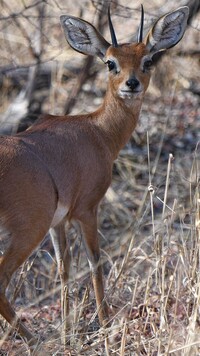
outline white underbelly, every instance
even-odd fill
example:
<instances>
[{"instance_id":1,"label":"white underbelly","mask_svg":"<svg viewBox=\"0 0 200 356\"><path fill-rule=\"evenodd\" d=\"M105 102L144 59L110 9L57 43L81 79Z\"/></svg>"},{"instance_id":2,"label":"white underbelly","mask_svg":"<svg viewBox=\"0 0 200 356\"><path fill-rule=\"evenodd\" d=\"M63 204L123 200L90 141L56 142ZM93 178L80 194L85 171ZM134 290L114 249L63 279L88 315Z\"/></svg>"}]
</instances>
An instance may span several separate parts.
<instances>
[{"instance_id":1,"label":"white underbelly","mask_svg":"<svg viewBox=\"0 0 200 356\"><path fill-rule=\"evenodd\" d=\"M64 206L64 205L58 202L58 205L52 220L50 228L52 228L59 224L67 214L69 210L68 207Z\"/></svg>"}]
</instances>

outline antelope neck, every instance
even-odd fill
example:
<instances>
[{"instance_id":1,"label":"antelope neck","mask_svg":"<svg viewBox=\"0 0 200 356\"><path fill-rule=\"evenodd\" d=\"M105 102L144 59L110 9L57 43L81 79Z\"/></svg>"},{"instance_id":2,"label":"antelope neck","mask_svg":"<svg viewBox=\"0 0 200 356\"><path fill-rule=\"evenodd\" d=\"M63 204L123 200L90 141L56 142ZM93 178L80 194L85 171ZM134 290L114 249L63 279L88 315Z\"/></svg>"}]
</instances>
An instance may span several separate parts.
<instances>
[{"instance_id":1,"label":"antelope neck","mask_svg":"<svg viewBox=\"0 0 200 356\"><path fill-rule=\"evenodd\" d=\"M97 121L98 126L103 132L104 137L106 137L106 143L109 147L112 155L115 160L119 152L129 140L138 120L141 108L142 100L141 98L136 98L128 99L129 105L127 105L124 99L115 98L115 97L110 98L110 94L108 92L105 97L104 101L98 112L99 115ZM132 101L130 106L131 99Z\"/></svg>"}]
</instances>

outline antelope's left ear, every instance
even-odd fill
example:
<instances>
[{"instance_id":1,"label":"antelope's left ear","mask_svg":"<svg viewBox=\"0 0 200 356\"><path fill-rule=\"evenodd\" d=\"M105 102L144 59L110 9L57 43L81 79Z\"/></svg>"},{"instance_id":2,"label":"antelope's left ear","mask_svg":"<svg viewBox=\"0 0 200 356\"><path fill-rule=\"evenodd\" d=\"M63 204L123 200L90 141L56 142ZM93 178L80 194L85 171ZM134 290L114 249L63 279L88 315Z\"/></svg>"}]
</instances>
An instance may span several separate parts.
<instances>
[{"instance_id":1,"label":"antelope's left ear","mask_svg":"<svg viewBox=\"0 0 200 356\"><path fill-rule=\"evenodd\" d=\"M189 8L186 6L179 8L176 10L165 15L158 19L154 25L145 38L144 42L151 53L154 54L159 51L165 50L174 46L180 41L183 36L186 29L189 12Z\"/></svg>"}]
</instances>

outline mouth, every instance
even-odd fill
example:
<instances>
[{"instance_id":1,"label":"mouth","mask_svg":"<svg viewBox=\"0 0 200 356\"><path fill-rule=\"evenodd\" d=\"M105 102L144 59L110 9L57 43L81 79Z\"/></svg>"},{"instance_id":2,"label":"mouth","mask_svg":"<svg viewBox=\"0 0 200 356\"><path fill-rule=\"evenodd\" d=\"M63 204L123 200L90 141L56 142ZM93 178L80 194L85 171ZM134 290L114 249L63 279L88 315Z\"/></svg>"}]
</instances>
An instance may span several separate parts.
<instances>
[{"instance_id":1,"label":"mouth","mask_svg":"<svg viewBox=\"0 0 200 356\"><path fill-rule=\"evenodd\" d=\"M128 98L130 99L134 97L138 97L142 92L142 90L133 90L135 91L127 90L120 90L119 96L122 98Z\"/></svg>"}]
</instances>

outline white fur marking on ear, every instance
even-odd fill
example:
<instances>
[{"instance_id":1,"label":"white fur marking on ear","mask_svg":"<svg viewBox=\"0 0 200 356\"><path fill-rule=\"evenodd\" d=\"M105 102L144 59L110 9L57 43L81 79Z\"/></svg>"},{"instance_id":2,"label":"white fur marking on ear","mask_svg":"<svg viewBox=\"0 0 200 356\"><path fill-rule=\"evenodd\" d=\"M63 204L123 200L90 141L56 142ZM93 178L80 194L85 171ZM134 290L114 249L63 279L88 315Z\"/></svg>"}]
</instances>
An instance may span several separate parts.
<instances>
[{"instance_id":1,"label":"white fur marking on ear","mask_svg":"<svg viewBox=\"0 0 200 356\"><path fill-rule=\"evenodd\" d=\"M165 15L159 19L157 21L152 28L148 34L146 38L146 44L151 52L156 52L170 48L177 44L182 38L186 28L188 15L189 15L189 11L188 7L182 7L173 12Z\"/></svg>"},{"instance_id":2,"label":"white fur marking on ear","mask_svg":"<svg viewBox=\"0 0 200 356\"><path fill-rule=\"evenodd\" d=\"M96 29L93 25L88 22L78 18L71 16L66 16L64 15L60 17L61 24L63 28L66 39L72 48L81 53L89 55L98 56L102 61L104 57L107 49L110 45L104 38Z\"/></svg>"}]
</instances>

